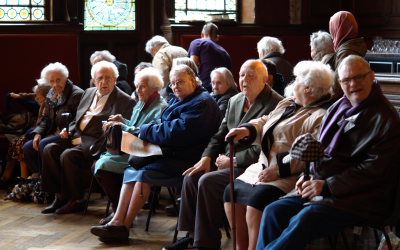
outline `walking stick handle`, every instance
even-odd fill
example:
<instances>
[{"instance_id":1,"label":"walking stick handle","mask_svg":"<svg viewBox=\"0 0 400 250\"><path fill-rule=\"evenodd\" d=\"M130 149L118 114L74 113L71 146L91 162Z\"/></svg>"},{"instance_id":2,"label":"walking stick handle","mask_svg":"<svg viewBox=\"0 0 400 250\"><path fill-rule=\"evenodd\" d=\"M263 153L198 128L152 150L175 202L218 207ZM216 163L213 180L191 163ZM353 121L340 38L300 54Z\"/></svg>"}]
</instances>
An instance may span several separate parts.
<instances>
[{"instance_id":1,"label":"walking stick handle","mask_svg":"<svg viewBox=\"0 0 400 250\"><path fill-rule=\"evenodd\" d=\"M233 141L235 137L235 136L231 136L227 138L227 142L231 145L235 144L234 143Z\"/></svg>"}]
</instances>

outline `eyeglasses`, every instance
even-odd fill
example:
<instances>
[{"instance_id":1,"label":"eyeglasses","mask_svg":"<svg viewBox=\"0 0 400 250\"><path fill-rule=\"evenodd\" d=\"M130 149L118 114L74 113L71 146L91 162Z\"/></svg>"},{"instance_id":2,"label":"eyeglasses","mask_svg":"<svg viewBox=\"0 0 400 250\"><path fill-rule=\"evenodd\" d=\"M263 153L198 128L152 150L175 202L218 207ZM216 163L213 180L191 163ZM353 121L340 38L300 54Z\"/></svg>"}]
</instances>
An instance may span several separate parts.
<instances>
[{"instance_id":1,"label":"eyeglasses","mask_svg":"<svg viewBox=\"0 0 400 250\"><path fill-rule=\"evenodd\" d=\"M183 85L184 82L185 84L185 81L181 80L179 81L175 82L177 83L172 83L172 82L168 85L170 88L179 87Z\"/></svg>"},{"instance_id":2,"label":"eyeglasses","mask_svg":"<svg viewBox=\"0 0 400 250\"><path fill-rule=\"evenodd\" d=\"M352 81L350 80L354 80L357 83L359 83L363 81L368 74L372 72L373 71L370 71L365 74L363 75L358 75L354 77L350 78L339 79L339 82L343 84L343 85L347 85Z\"/></svg>"},{"instance_id":3,"label":"eyeglasses","mask_svg":"<svg viewBox=\"0 0 400 250\"><path fill-rule=\"evenodd\" d=\"M104 78L100 77L95 79L97 82L102 82L104 79L105 82L109 82L113 79L115 78L113 77L106 77Z\"/></svg>"}]
</instances>

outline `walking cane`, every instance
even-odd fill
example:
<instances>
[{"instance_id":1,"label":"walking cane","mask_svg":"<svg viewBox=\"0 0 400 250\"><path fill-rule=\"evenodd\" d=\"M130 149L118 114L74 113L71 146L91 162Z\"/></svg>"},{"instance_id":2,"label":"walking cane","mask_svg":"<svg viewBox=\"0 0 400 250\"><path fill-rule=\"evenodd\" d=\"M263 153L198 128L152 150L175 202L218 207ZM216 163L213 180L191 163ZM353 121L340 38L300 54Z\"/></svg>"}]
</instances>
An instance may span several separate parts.
<instances>
[{"instance_id":1,"label":"walking cane","mask_svg":"<svg viewBox=\"0 0 400 250\"><path fill-rule=\"evenodd\" d=\"M234 187L234 166L233 162L234 152L234 144L233 142L234 136L232 136L227 138L227 142L229 143L230 147L230 192L231 200L232 220L232 226L231 224L233 239L233 250L236 250L236 225L235 210L235 206Z\"/></svg>"},{"instance_id":2,"label":"walking cane","mask_svg":"<svg viewBox=\"0 0 400 250\"><path fill-rule=\"evenodd\" d=\"M304 177L304 182L309 180L310 179L309 174L310 166L310 162L305 162L306 164L305 169L303 171L304 175L303 179ZM309 200L310 199L306 198L305 197L304 202L309 202Z\"/></svg>"},{"instance_id":3,"label":"walking cane","mask_svg":"<svg viewBox=\"0 0 400 250\"><path fill-rule=\"evenodd\" d=\"M62 113L62 116L66 116L66 124L67 138L66 147L68 150L69 146L69 119L70 113Z\"/></svg>"}]
</instances>

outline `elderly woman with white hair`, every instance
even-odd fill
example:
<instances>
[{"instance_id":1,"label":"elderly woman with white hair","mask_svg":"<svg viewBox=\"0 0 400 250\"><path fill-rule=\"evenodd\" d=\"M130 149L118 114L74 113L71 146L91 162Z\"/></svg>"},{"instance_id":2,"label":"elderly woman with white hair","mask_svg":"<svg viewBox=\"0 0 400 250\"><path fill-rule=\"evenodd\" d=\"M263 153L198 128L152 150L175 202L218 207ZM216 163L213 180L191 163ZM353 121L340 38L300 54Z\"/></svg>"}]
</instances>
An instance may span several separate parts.
<instances>
[{"instance_id":1,"label":"elderly woman with white hair","mask_svg":"<svg viewBox=\"0 0 400 250\"><path fill-rule=\"evenodd\" d=\"M160 116L162 112L168 105L158 92L163 86L162 78L156 69L152 68L145 68L136 75L135 81L138 97L138 101L136 105L133 109L132 115L130 119L125 119L119 114L110 116L108 120L103 126L103 130L106 131L109 126L117 125L121 125L122 130L132 134L139 129L141 125L150 123L155 117ZM114 212L111 215L100 221L101 226L107 223L112 219L117 209L123 178L124 169L128 164L129 154L115 155L105 152L100 157L95 164L93 164L92 170L97 181L102 187L111 203L112 208Z\"/></svg>"},{"instance_id":2,"label":"elderly woman with white hair","mask_svg":"<svg viewBox=\"0 0 400 250\"><path fill-rule=\"evenodd\" d=\"M44 147L49 143L60 140L59 132L67 126L67 121L65 116L62 116L63 113L70 113L69 121L72 121L75 117L80 100L84 91L80 88L72 83L68 78L69 74L68 68L61 63L58 62L50 64L43 69L40 77L50 84L51 88L46 96L44 121L31 132L30 136L33 140L28 141L23 148L26 163L31 174L36 173L41 173L42 169L42 159L41 159Z\"/></svg>"},{"instance_id":3,"label":"elderly woman with white hair","mask_svg":"<svg viewBox=\"0 0 400 250\"><path fill-rule=\"evenodd\" d=\"M325 64L327 63L334 53L335 51L333 45L333 41L332 37L328 32L322 31L317 31L319 32L314 32L310 37L311 56L314 61L320 61Z\"/></svg>"},{"instance_id":4,"label":"elderly woman with white hair","mask_svg":"<svg viewBox=\"0 0 400 250\"><path fill-rule=\"evenodd\" d=\"M284 59L283 55L285 51L281 41L277 38L266 36L261 39L257 44L257 48L259 55L259 59L267 59L271 61L276 65L277 71L280 74L284 77L285 86L291 82L294 78L293 73L292 75L293 70L293 66L289 62Z\"/></svg>"},{"instance_id":5,"label":"elderly woman with white hair","mask_svg":"<svg viewBox=\"0 0 400 250\"><path fill-rule=\"evenodd\" d=\"M243 174L238 177L235 182L236 222L238 240L237 241L237 249L255 249L263 210L269 204L292 190L295 185L298 176L304 168L304 163L294 160L287 164L282 163L282 158L288 154L293 143L298 136L309 133L316 137L323 117L331 104L330 89L333 83L333 76L330 67L319 62L303 61L296 65L294 72L296 79L294 83L294 96L282 100L270 114L251 121L231 130L226 137L234 136L234 142L258 145L262 148L258 162L249 166ZM230 184L225 189L224 199L226 212L229 220L232 223L232 218L230 190Z\"/></svg>"},{"instance_id":6,"label":"elderly woman with white hair","mask_svg":"<svg viewBox=\"0 0 400 250\"><path fill-rule=\"evenodd\" d=\"M169 75L170 71L173 66L173 59L181 57L187 57L188 53L186 50L181 47L170 45L168 41L163 37L158 35L151 38L146 44L145 51L150 54L153 58L152 64L160 73L163 78L164 85L163 88L165 88L169 82Z\"/></svg>"},{"instance_id":7,"label":"elderly woman with white hair","mask_svg":"<svg viewBox=\"0 0 400 250\"><path fill-rule=\"evenodd\" d=\"M172 180L178 180L182 178L182 173L197 162L212 136L217 132L222 120L222 116L216 103L205 89L201 87L201 82L187 65L180 65L173 68L170 73L171 81L170 85L177 99L172 99L166 109L162 112L161 117L157 117L151 124L143 124L135 134L144 141L160 146L170 152L151 158L145 166L136 171L132 166L131 157L128 161L131 165L125 169L122 189L117 211L111 221L104 226L92 227L91 233L98 236L100 241L105 242L119 240L127 240L129 236L129 230L134 219L150 195L150 187L154 185L161 186L170 185Z\"/></svg>"},{"instance_id":8,"label":"elderly woman with white hair","mask_svg":"<svg viewBox=\"0 0 400 250\"><path fill-rule=\"evenodd\" d=\"M238 93L237 88L236 82L235 82L231 72L225 67L221 67L213 70L210 75L211 79L212 88L212 92L211 96L215 99L220 109L222 114L224 117L227 109L228 103L230 98Z\"/></svg>"}]
</instances>

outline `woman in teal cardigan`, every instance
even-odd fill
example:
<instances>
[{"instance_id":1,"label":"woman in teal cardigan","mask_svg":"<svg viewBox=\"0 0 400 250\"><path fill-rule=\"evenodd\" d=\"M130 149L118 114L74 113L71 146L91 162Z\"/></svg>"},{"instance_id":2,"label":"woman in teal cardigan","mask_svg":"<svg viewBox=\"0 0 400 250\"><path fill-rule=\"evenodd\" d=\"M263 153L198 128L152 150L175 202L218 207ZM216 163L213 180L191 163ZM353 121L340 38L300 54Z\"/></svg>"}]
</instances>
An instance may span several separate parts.
<instances>
[{"instance_id":1,"label":"woman in teal cardigan","mask_svg":"<svg viewBox=\"0 0 400 250\"><path fill-rule=\"evenodd\" d=\"M146 68L139 72L135 78L135 85L139 100L133 110L131 120L125 119L120 115L116 115L110 116L109 121L103 125L103 130L106 131L108 126L115 124L121 125L122 130L132 134L139 129L141 125L150 123L155 117L160 116L162 112L168 105L166 101L159 95L158 91L160 91L163 86L163 81L161 76L155 68ZM124 169L128 165L129 154L113 155L106 152L100 156L98 161L92 166L92 171L96 179L103 188L111 203L114 212L108 217L101 220L99 224L106 224L110 220L111 220L117 208L123 179Z\"/></svg>"}]
</instances>

